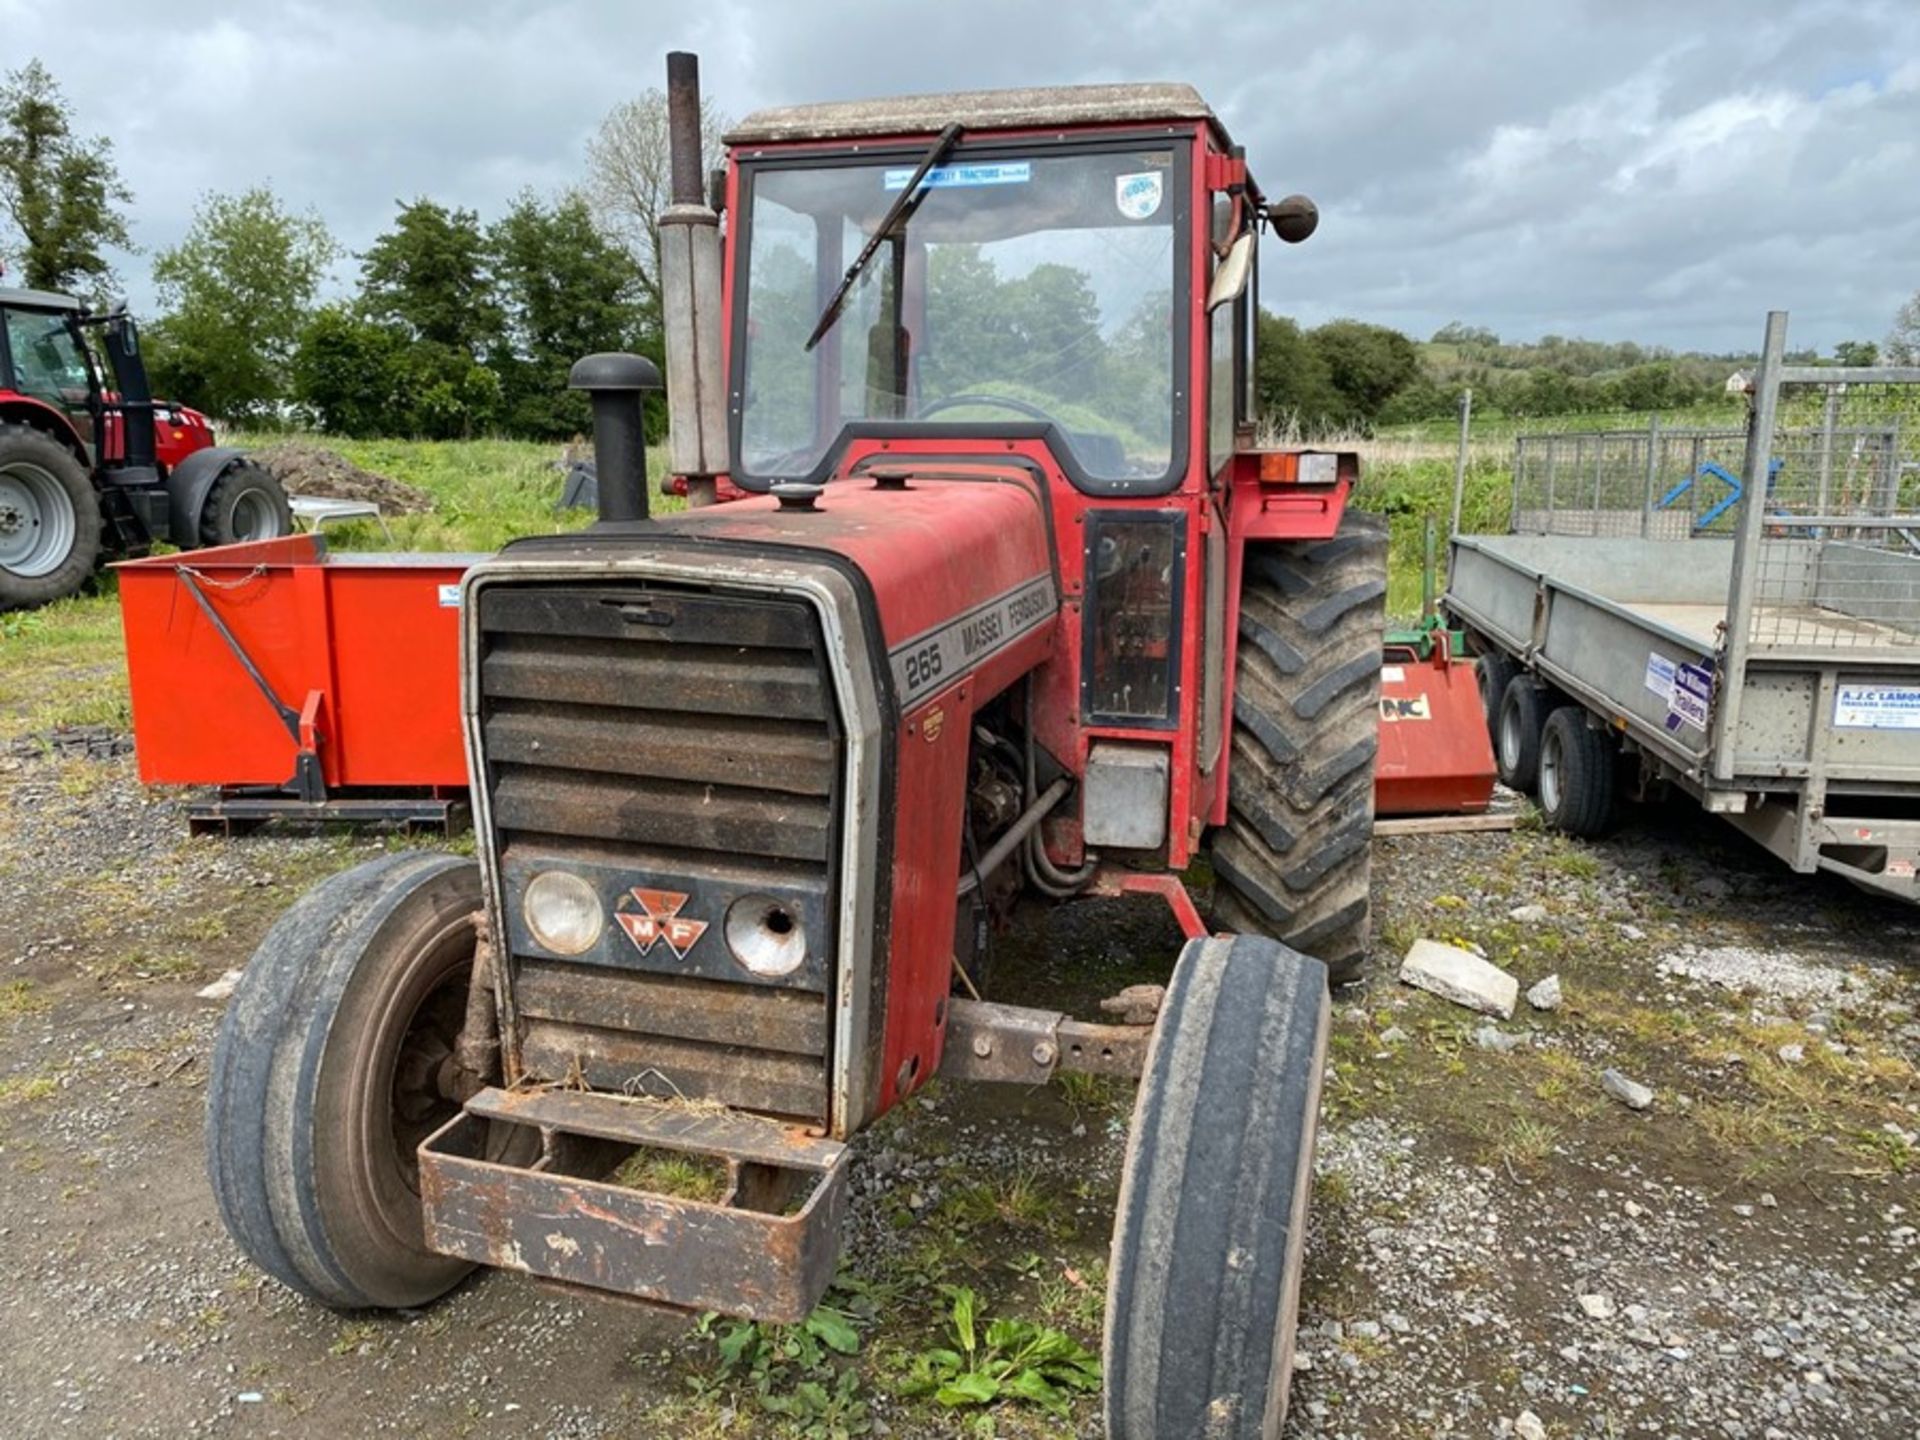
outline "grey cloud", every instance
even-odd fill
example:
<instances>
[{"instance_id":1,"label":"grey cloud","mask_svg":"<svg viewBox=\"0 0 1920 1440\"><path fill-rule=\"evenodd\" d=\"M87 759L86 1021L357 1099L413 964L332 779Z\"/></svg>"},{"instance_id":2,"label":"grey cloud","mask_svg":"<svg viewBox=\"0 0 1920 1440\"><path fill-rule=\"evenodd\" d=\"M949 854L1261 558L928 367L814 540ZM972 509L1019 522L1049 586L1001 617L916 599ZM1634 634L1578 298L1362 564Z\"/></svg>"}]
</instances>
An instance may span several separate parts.
<instances>
[{"instance_id":1,"label":"grey cloud","mask_svg":"<svg viewBox=\"0 0 1920 1440\"><path fill-rule=\"evenodd\" d=\"M148 5L98 0L83 26L44 6L0 0L0 64L39 55L63 78L89 129L114 131L136 200L136 234L149 251L178 239L199 193L269 180L290 204L318 209L348 246L363 247L390 219L394 201L425 193L493 215L519 189L553 190L580 178L584 140L611 105L660 80L665 49L699 49L708 91L735 115L763 104L923 90L1125 79L1190 79L1214 102L1269 190L1313 193L1326 218L1312 243L1268 254L1263 280L1267 302L1311 322L1349 314L1423 333L1458 317L1519 337L1554 331L1722 349L1751 348L1767 307L1793 308L1797 344L1879 336L1920 274L1920 9L1906 0L1503 0L1471 7L1399 0L1313 5L1192 0L1145 4L724 0L606 3ZM88 83L108 38L116 55L161 57L116 96ZM123 264L137 302L149 298L142 258Z\"/></svg>"}]
</instances>

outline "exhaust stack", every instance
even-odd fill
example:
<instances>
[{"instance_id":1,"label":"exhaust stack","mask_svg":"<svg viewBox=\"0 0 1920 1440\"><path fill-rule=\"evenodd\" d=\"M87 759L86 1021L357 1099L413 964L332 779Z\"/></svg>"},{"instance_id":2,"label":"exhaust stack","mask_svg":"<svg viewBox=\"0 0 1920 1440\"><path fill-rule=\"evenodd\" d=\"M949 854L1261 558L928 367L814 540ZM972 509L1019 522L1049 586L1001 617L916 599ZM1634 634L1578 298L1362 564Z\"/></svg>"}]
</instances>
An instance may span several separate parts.
<instances>
[{"instance_id":1,"label":"exhaust stack","mask_svg":"<svg viewBox=\"0 0 1920 1440\"><path fill-rule=\"evenodd\" d=\"M697 55L674 51L667 56L669 129L672 205L659 217L662 308L666 347L671 471L686 478L690 505L713 503L716 477L729 469L724 377L721 366L722 261L718 213L705 201L701 146L701 111Z\"/></svg>"},{"instance_id":2,"label":"exhaust stack","mask_svg":"<svg viewBox=\"0 0 1920 1440\"><path fill-rule=\"evenodd\" d=\"M643 357L618 352L591 354L574 363L569 374L569 389L588 391L592 407L598 511L601 523L642 521L649 518L642 399L643 392L660 389L661 381L657 366Z\"/></svg>"}]
</instances>

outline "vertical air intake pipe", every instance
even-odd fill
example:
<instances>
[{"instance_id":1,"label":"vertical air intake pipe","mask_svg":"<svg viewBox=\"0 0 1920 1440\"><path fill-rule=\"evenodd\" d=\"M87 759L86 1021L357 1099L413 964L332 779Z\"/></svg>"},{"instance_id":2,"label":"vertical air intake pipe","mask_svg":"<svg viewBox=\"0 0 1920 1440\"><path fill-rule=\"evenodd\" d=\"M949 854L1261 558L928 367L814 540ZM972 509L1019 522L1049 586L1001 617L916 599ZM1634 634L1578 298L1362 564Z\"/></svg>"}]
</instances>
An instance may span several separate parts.
<instances>
[{"instance_id":1,"label":"vertical air intake pipe","mask_svg":"<svg viewBox=\"0 0 1920 1440\"><path fill-rule=\"evenodd\" d=\"M646 490L646 468L642 395L661 386L659 371L650 360L627 353L598 353L581 358L570 370L569 388L588 392L592 407L599 518L602 523L638 521L649 518Z\"/></svg>"}]
</instances>

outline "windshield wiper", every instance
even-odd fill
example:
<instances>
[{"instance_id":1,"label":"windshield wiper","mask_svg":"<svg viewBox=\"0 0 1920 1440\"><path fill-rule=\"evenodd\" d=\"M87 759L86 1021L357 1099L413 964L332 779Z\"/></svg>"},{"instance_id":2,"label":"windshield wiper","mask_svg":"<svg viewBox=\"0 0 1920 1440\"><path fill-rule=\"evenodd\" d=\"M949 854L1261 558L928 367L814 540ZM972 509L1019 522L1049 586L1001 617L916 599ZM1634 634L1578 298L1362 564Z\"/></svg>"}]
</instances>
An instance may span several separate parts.
<instances>
[{"instance_id":1,"label":"windshield wiper","mask_svg":"<svg viewBox=\"0 0 1920 1440\"><path fill-rule=\"evenodd\" d=\"M962 126L955 121L942 130L851 265L818 319L804 347L810 353L837 321L849 292L886 239L910 219L932 187L921 188L921 182L950 152L961 136Z\"/></svg>"}]
</instances>

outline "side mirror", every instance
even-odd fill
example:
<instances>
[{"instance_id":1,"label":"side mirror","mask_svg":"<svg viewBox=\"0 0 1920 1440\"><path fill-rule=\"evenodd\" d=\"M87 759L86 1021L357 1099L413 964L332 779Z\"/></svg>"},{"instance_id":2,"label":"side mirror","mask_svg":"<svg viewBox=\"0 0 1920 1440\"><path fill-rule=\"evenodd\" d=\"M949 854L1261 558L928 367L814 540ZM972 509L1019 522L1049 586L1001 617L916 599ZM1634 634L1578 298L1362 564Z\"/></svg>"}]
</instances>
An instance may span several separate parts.
<instances>
[{"instance_id":1,"label":"side mirror","mask_svg":"<svg viewBox=\"0 0 1920 1440\"><path fill-rule=\"evenodd\" d=\"M1266 215L1278 238L1289 244L1297 244L1307 239L1315 232L1318 222L1318 208L1311 199L1303 195L1295 194L1268 205Z\"/></svg>"},{"instance_id":2,"label":"side mirror","mask_svg":"<svg viewBox=\"0 0 1920 1440\"><path fill-rule=\"evenodd\" d=\"M1235 301L1246 289L1254 260L1255 242L1254 232L1250 229L1241 234L1233 243L1215 271L1207 299L1207 309L1210 312L1221 305Z\"/></svg>"}]
</instances>

